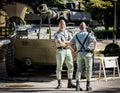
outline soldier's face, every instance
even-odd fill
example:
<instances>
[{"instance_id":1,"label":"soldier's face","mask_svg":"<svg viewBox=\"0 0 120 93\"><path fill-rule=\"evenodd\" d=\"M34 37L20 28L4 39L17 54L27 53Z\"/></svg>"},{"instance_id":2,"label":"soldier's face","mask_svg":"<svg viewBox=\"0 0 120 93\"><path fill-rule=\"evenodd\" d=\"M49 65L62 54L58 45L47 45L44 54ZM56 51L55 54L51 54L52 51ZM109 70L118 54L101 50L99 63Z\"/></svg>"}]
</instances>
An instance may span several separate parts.
<instances>
[{"instance_id":1,"label":"soldier's face","mask_svg":"<svg viewBox=\"0 0 120 93\"><path fill-rule=\"evenodd\" d=\"M66 26L66 24L65 23L61 23L60 22L59 27L63 32L65 30Z\"/></svg>"},{"instance_id":2,"label":"soldier's face","mask_svg":"<svg viewBox=\"0 0 120 93\"><path fill-rule=\"evenodd\" d=\"M79 29L82 30L86 30L86 26L80 26Z\"/></svg>"}]
</instances>

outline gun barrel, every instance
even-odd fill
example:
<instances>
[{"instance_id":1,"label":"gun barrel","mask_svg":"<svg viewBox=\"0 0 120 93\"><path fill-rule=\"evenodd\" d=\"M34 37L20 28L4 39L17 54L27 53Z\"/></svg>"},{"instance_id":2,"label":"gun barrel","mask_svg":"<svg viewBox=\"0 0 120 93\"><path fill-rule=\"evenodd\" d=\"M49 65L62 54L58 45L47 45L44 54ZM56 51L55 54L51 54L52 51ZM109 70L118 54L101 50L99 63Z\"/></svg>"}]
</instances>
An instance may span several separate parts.
<instances>
[{"instance_id":1,"label":"gun barrel","mask_svg":"<svg viewBox=\"0 0 120 93\"><path fill-rule=\"evenodd\" d=\"M48 14L46 15L52 18L54 18L58 16L58 14L53 10L48 9L47 5L46 4L43 4L39 5L37 9L38 11L39 12L44 15Z\"/></svg>"}]
</instances>

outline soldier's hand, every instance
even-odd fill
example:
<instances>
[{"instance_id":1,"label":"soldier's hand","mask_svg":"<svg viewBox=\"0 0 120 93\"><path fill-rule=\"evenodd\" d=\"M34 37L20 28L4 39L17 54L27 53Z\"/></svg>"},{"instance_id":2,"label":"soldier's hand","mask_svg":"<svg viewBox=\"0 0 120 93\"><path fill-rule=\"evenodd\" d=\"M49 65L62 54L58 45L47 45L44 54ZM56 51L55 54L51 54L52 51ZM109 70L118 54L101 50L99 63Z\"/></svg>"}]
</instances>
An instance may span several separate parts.
<instances>
[{"instance_id":1,"label":"soldier's hand","mask_svg":"<svg viewBox=\"0 0 120 93\"><path fill-rule=\"evenodd\" d=\"M92 48L91 53L94 53L94 49L93 50Z\"/></svg>"}]
</instances>

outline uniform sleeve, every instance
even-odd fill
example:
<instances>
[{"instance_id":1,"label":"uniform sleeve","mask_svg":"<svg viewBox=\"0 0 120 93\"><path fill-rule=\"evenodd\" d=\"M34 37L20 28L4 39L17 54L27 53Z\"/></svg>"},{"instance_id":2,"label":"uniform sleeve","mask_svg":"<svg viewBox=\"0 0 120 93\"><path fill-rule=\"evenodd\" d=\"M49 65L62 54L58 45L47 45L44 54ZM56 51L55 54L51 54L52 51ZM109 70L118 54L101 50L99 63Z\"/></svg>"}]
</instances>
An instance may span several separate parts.
<instances>
[{"instance_id":1,"label":"uniform sleeve","mask_svg":"<svg viewBox=\"0 0 120 93\"><path fill-rule=\"evenodd\" d=\"M70 44L75 44L76 42L76 37L75 36L77 35L73 36L73 37L70 42L72 43Z\"/></svg>"},{"instance_id":2,"label":"uniform sleeve","mask_svg":"<svg viewBox=\"0 0 120 93\"><path fill-rule=\"evenodd\" d=\"M73 37L71 32L68 32L69 40L73 39L71 38Z\"/></svg>"},{"instance_id":3,"label":"uniform sleeve","mask_svg":"<svg viewBox=\"0 0 120 93\"><path fill-rule=\"evenodd\" d=\"M92 34L90 34L90 42L91 42L95 39L97 38Z\"/></svg>"},{"instance_id":4,"label":"uniform sleeve","mask_svg":"<svg viewBox=\"0 0 120 93\"><path fill-rule=\"evenodd\" d=\"M61 40L60 35L56 33L55 35L55 39L56 43L61 42Z\"/></svg>"}]
</instances>

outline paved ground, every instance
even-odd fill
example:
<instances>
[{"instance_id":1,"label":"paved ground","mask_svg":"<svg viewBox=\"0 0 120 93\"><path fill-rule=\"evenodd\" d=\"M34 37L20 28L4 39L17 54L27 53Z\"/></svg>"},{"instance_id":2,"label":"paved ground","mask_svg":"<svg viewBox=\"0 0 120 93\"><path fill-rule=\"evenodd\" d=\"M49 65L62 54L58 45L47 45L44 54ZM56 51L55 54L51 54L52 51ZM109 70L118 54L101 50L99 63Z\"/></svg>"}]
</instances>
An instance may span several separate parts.
<instances>
[{"instance_id":1,"label":"paved ground","mask_svg":"<svg viewBox=\"0 0 120 93\"><path fill-rule=\"evenodd\" d=\"M71 89L67 88L67 77L66 72L64 69L62 73L63 77L62 82L63 88L58 90L56 89L55 88L57 84L57 83L55 75L55 70L46 70L42 69L30 70L29 73L23 73L21 77L17 77L11 78L6 76L8 75L6 74L4 62L0 63L0 93L32 93L69 93L80 93L76 91L75 90L74 88ZM85 92L86 80L84 79L81 80L81 86L83 89L83 91L81 93L120 93L120 78L117 77L113 79L110 77L109 77L107 82L106 83L102 76L102 78L100 79L98 79L98 74L97 70L93 70L93 76L92 80L91 85L93 89L94 90L87 92L86 90ZM75 83L75 75L74 73L73 83Z\"/></svg>"}]
</instances>

